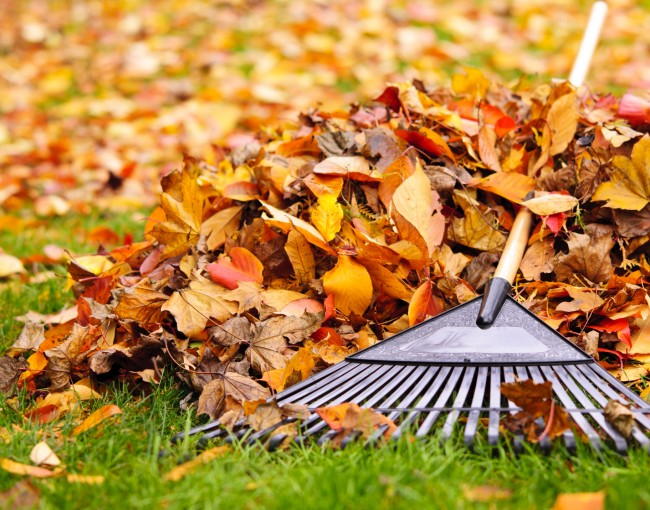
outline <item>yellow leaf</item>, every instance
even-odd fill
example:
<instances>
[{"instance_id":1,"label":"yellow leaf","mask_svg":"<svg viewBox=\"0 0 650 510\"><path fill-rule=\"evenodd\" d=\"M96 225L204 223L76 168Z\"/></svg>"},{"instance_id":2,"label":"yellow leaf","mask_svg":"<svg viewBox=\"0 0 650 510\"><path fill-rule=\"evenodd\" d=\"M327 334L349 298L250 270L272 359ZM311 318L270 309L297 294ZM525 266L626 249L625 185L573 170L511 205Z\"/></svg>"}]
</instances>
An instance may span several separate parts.
<instances>
[{"instance_id":1,"label":"yellow leaf","mask_svg":"<svg viewBox=\"0 0 650 510\"><path fill-rule=\"evenodd\" d=\"M431 189L429 180L419 165L418 165L414 173L407 178L396 190L392 198L394 209L415 228L425 242L430 254L441 244L444 235L445 225L443 216L438 212L439 206L437 193ZM416 244L418 240L406 239Z\"/></svg>"},{"instance_id":2,"label":"yellow leaf","mask_svg":"<svg viewBox=\"0 0 650 510\"><path fill-rule=\"evenodd\" d=\"M99 485L103 484L105 480L104 476L100 475L87 475L71 474L66 475L66 481L69 483L78 483L92 485Z\"/></svg>"},{"instance_id":3,"label":"yellow leaf","mask_svg":"<svg viewBox=\"0 0 650 510\"><path fill-rule=\"evenodd\" d=\"M24 464L16 462L7 458L0 458L0 468L13 474L31 476L39 478L49 477L55 474L53 471L43 468Z\"/></svg>"},{"instance_id":4,"label":"yellow leaf","mask_svg":"<svg viewBox=\"0 0 650 510\"><path fill-rule=\"evenodd\" d=\"M650 201L650 136L646 134L643 138L635 144L630 158L622 156L614 156L611 163L614 169L610 181L602 183L596 190L591 201L606 200L605 206L612 208L638 211L644 208Z\"/></svg>"},{"instance_id":5,"label":"yellow leaf","mask_svg":"<svg viewBox=\"0 0 650 510\"><path fill-rule=\"evenodd\" d=\"M332 241L341 228L341 222L344 216L342 207L337 201L336 195L324 195L319 197L317 205L311 208L311 222L319 231L327 242Z\"/></svg>"},{"instance_id":6,"label":"yellow leaf","mask_svg":"<svg viewBox=\"0 0 650 510\"><path fill-rule=\"evenodd\" d=\"M315 278L315 260L311 249L305 236L295 229L289 231L287 242L284 247L297 279L301 283L307 283Z\"/></svg>"},{"instance_id":7,"label":"yellow leaf","mask_svg":"<svg viewBox=\"0 0 650 510\"><path fill-rule=\"evenodd\" d=\"M335 267L323 275L323 286L327 294L333 295L335 305L343 314L355 313L360 315L363 314L370 304L372 299L373 288L371 279L368 272L363 265L355 261L352 257L345 255L341 255Z\"/></svg>"},{"instance_id":8,"label":"yellow leaf","mask_svg":"<svg viewBox=\"0 0 650 510\"><path fill-rule=\"evenodd\" d=\"M410 302L413 292L402 280L391 271L378 262L367 260L363 260L363 264L370 275L374 287L379 291L391 297Z\"/></svg>"},{"instance_id":9,"label":"yellow leaf","mask_svg":"<svg viewBox=\"0 0 650 510\"><path fill-rule=\"evenodd\" d=\"M484 251L495 252L499 251L505 243L505 237L498 229L499 225L494 213L485 207L471 200L461 192L455 192L454 198L461 206L464 212L464 218L453 218L448 234L450 239L466 246Z\"/></svg>"},{"instance_id":10,"label":"yellow leaf","mask_svg":"<svg viewBox=\"0 0 650 510\"><path fill-rule=\"evenodd\" d=\"M571 92L562 96L553 102L550 108L546 119L551 131L551 140L550 155L554 155L562 153L573 139L577 128L578 120L578 114L576 92Z\"/></svg>"},{"instance_id":11,"label":"yellow leaf","mask_svg":"<svg viewBox=\"0 0 650 510\"><path fill-rule=\"evenodd\" d=\"M209 250L213 251L221 247L225 242L234 232L238 230L243 206L237 206L224 209L215 214L202 223L200 231L201 236L206 238L206 245Z\"/></svg>"},{"instance_id":12,"label":"yellow leaf","mask_svg":"<svg viewBox=\"0 0 650 510\"><path fill-rule=\"evenodd\" d=\"M484 97L490 85L490 81L484 76L482 72L476 69L468 68L464 68L465 74L464 76L459 74L452 76L452 88L455 93L461 95L469 95L475 98L480 98Z\"/></svg>"},{"instance_id":13,"label":"yellow leaf","mask_svg":"<svg viewBox=\"0 0 650 510\"><path fill-rule=\"evenodd\" d=\"M111 405L106 405L94 412L89 416L78 426L73 430L72 435L75 436L80 434L96 426L104 420L110 417L118 414L122 414L122 410L115 404L109 404Z\"/></svg>"},{"instance_id":14,"label":"yellow leaf","mask_svg":"<svg viewBox=\"0 0 650 510\"><path fill-rule=\"evenodd\" d=\"M177 466L163 476L164 481L178 481L185 477L200 466L208 463L230 451L230 447L226 445L227 446L219 446L206 450L196 457L196 458Z\"/></svg>"}]
</instances>

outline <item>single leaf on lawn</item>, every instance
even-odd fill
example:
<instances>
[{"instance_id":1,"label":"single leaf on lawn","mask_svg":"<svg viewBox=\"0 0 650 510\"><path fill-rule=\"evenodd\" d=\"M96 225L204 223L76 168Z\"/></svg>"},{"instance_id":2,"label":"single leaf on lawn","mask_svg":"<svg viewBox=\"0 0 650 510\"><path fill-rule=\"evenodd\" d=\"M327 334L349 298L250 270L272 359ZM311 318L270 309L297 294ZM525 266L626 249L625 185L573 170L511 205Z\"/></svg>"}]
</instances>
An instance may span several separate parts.
<instances>
[{"instance_id":1,"label":"single leaf on lawn","mask_svg":"<svg viewBox=\"0 0 650 510\"><path fill-rule=\"evenodd\" d=\"M567 493L559 494L551 510L605 510L605 491L599 491L597 492Z\"/></svg>"},{"instance_id":2,"label":"single leaf on lawn","mask_svg":"<svg viewBox=\"0 0 650 510\"><path fill-rule=\"evenodd\" d=\"M208 280L192 280L188 287L173 293L167 302L163 305L162 310L170 312L174 316L178 329L189 338L199 335L204 330L209 319L216 319L219 323L227 320L236 312L238 307L233 301L229 301L223 298L224 288Z\"/></svg>"},{"instance_id":3,"label":"single leaf on lawn","mask_svg":"<svg viewBox=\"0 0 650 510\"><path fill-rule=\"evenodd\" d=\"M24 273L25 269L21 261L17 257L4 253L0 253L0 278L4 278L13 274Z\"/></svg>"},{"instance_id":4,"label":"single leaf on lawn","mask_svg":"<svg viewBox=\"0 0 650 510\"><path fill-rule=\"evenodd\" d=\"M30 459L32 463L39 466L44 465L55 467L61 464L60 460L45 441L41 441L33 447L30 453Z\"/></svg>"},{"instance_id":5,"label":"single leaf on lawn","mask_svg":"<svg viewBox=\"0 0 650 510\"><path fill-rule=\"evenodd\" d=\"M531 177L515 172L498 172L476 181L470 181L468 185L474 186L480 189L494 193L505 198L514 203L522 203L526 195L535 188L535 180Z\"/></svg>"},{"instance_id":6,"label":"single leaf on lawn","mask_svg":"<svg viewBox=\"0 0 650 510\"><path fill-rule=\"evenodd\" d=\"M333 240L341 228L341 222L344 216L342 206L338 203L335 195L330 194L319 197L317 204L310 209L311 221L313 225L317 228L327 242Z\"/></svg>"},{"instance_id":7,"label":"single leaf on lawn","mask_svg":"<svg viewBox=\"0 0 650 510\"><path fill-rule=\"evenodd\" d=\"M175 482L180 480L195 470L200 466L208 463L224 455L230 451L230 447L226 445L211 448L204 451L195 458L189 461L175 467L164 475L163 478L166 481L171 481Z\"/></svg>"},{"instance_id":8,"label":"single leaf on lawn","mask_svg":"<svg viewBox=\"0 0 650 510\"><path fill-rule=\"evenodd\" d=\"M578 120L578 112L576 92L569 92L554 101L549 110L546 120L551 131L551 139L550 154L551 156L562 153L573 139L577 128Z\"/></svg>"},{"instance_id":9,"label":"single leaf on lawn","mask_svg":"<svg viewBox=\"0 0 650 510\"><path fill-rule=\"evenodd\" d=\"M7 458L0 458L0 468L13 474L41 478L50 477L56 474L52 471L51 470L35 466L28 465L16 462Z\"/></svg>"},{"instance_id":10,"label":"single leaf on lawn","mask_svg":"<svg viewBox=\"0 0 650 510\"><path fill-rule=\"evenodd\" d=\"M355 313L359 315L363 314L370 304L372 300L373 288L371 279L369 274L365 267L350 256L344 255L340 255L336 266L331 270L324 274L323 279L323 286L327 295L333 295L335 305L343 314Z\"/></svg>"},{"instance_id":11,"label":"single leaf on lawn","mask_svg":"<svg viewBox=\"0 0 650 510\"><path fill-rule=\"evenodd\" d=\"M263 281L263 273L264 267L257 257L245 248L235 247L229 252L229 257L225 256L220 257L218 261L207 265L206 267L213 281L220 284L229 289L236 289L239 282L255 282L261 284Z\"/></svg>"},{"instance_id":12,"label":"single leaf on lawn","mask_svg":"<svg viewBox=\"0 0 650 510\"><path fill-rule=\"evenodd\" d=\"M208 250L213 251L221 247L230 236L239 229L240 220L242 214L243 206L234 206L222 210L210 217L201 224L200 232L201 236L205 238Z\"/></svg>"},{"instance_id":13,"label":"single leaf on lawn","mask_svg":"<svg viewBox=\"0 0 650 510\"><path fill-rule=\"evenodd\" d=\"M94 412L89 416L79 425L73 430L72 435L75 436L93 428L106 419L116 415L122 414L122 410L115 404L110 404L102 407Z\"/></svg>"},{"instance_id":14,"label":"single leaf on lawn","mask_svg":"<svg viewBox=\"0 0 650 510\"><path fill-rule=\"evenodd\" d=\"M284 247L295 274L297 280L301 283L307 283L315 278L315 269L316 265L313 253L305 236L296 229L290 229L287 241Z\"/></svg>"},{"instance_id":15,"label":"single leaf on lawn","mask_svg":"<svg viewBox=\"0 0 650 510\"><path fill-rule=\"evenodd\" d=\"M78 483L90 485L100 485L104 483L105 477L101 475L83 475L71 473L66 475L66 481L69 483Z\"/></svg>"},{"instance_id":16,"label":"single leaf on lawn","mask_svg":"<svg viewBox=\"0 0 650 510\"><path fill-rule=\"evenodd\" d=\"M439 195L432 190L428 179L421 168L417 166L413 174L406 179L395 191L392 197L392 203L395 211L415 228L425 242L430 255L442 242L445 231L445 220L440 212ZM398 221L398 230L400 226Z\"/></svg>"},{"instance_id":17,"label":"single leaf on lawn","mask_svg":"<svg viewBox=\"0 0 650 510\"><path fill-rule=\"evenodd\" d=\"M592 197L592 201L607 200L605 206L613 208L639 211L650 203L650 135L646 134L634 145L630 158L620 155L614 156L611 161L613 171L609 181L603 182L596 190Z\"/></svg>"}]
</instances>

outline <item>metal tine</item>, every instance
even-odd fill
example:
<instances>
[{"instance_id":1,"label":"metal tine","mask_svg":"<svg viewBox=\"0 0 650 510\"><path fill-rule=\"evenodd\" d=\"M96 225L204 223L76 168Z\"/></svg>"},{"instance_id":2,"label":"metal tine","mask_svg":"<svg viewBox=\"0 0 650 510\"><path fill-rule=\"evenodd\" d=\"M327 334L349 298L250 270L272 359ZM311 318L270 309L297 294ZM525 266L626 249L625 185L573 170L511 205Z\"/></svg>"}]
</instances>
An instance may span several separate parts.
<instances>
[{"instance_id":1,"label":"metal tine","mask_svg":"<svg viewBox=\"0 0 650 510\"><path fill-rule=\"evenodd\" d=\"M344 449L357 439L357 438L361 436L362 432L357 430L358 431L353 431L349 433L345 436L341 442L341 449Z\"/></svg>"},{"instance_id":2,"label":"metal tine","mask_svg":"<svg viewBox=\"0 0 650 510\"><path fill-rule=\"evenodd\" d=\"M282 434L276 434L272 436L268 441L266 447L269 452L275 451L283 442L288 436L288 434L280 433Z\"/></svg>"},{"instance_id":3,"label":"metal tine","mask_svg":"<svg viewBox=\"0 0 650 510\"><path fill-rule=\"evenodd\" d=\"M430 377L428 373L400 404L400 406L405 408L411 405L414 400L419 397L417 404L413 407L425 407L428 402L435 394L445 381L452 370L450 366L445 366L433 372ZM397 430L393 433L392 438L395 440L399 439L403 433L413 422L420 413L417 411L411 411L400 423ZM394 412L389 415L389 418L393 420L399 415Z\"/></svg>"},{"instance_id":4,"label":"metal tine","mask_svg":"<svg viewBox=\"0 0 650 510\"><path fill-rule=\"evenodd\" d=\"M333 398L335 398L343 402L350 401L356 403L354 399L359 400L359 395L363 396L367 396L367 393L362 392L369 386L370 386L385 372L390 372L393 367L386 365L381 365L382 371L378 372L377 377L371 378L365 381L363 386L354 386L353 384L349 384L342 388L343 393L339 393ZM308 428L305 434L307 435L311 435L319 431L326 426L325 422L319 419L320 417L315 413L305 422L304 426ZM333 399L320 399L322 400L311 403L313 407L321 406L325 403L331 403Z\"/></svg>"},{"instance_id":5,"label":"metal tine","mask_svg":"<svg viewBox=\"0 0 650 510\"><path fill-rule=\"evenodd\" d=\"M532 376L529 372L526 367L522 366L516 366L515 370L519 379L531 379L535 382L538 382ZM541 450L546 453L550 452L551 445L551 441L548 436L544 436L538 443ZM547 425L541 420L540 418L541 425Z\"/></svg>"},{"instance_id":6,"label":"metal tine","mask_svg":"<svg viewBox=\"0 0 650 510\"><path fill-rule=\"evenodd\" d=\"M215 423L217 428L213 428L207 432L202 436L200 441L204 443L210 440L218 438L222 436L228 435L231 431L221 426L220 422L217 420ZM239 430L246 425L246 419L241 419L236 422L233 426L233 431Z\"/></svg>"},{"instance_id":7,"label":"metal tine","mask_svg":"<svg viewBox=\"0 0 650 510\"><path fill-rule=\"evenodd\" d=\"M565 446L568 450L572 452L576 450L576 443L575 436L572 430L568 430L563 433L563 437ZM533 379L533 381L539 384L543 383L544 379L538 367L536 366L529 366L528 369Z\"/></svg>"},{"instance_id":8,"label":"metal tine","mask_svg":"<svg viewBox=\"0 0 650 510\"><path fill-rule=\"evenodd\" d=\"M448 415L442 428L442 438L447 441L452 435L454 426L461 412L456 409L464 406L466 400L474 379L476 372L476 367L467 367L461 381L458 393L453 404L453 410ZM425 426L424 422L420 430L423 430Z\"/></svg>"},{"instance_id":9,"label":"metal tine","mask_svg":"<svg viewBox=\"0 0 650 510\"><path fill-rule=\"evenodd\" d=\"M488 444L492 446L497 446L499 439L499 431L500 413L497 409L501 407L501 402L502 396L500 391L501 375L501 368L498 366L492 366L490 369L490 407L488 423Z\"/></svg>"},{"instance_id":10,"label":"metal tine","mask_svg":"<svg viewBox=\"0 0 650 510\"><path fill-rule=\"evenodd\" d=\"M294 385L277 395L282 400L286 400L305 389L317 384L324 379L330 380L331 377L335 375L340 377L351 371L356 367L358 367L358 363L349 362L344 360L339 363L308 378Z\"/></svg>"},{"instance_id":11,"label":"metal tine","mask_svg":"<svg viewBox=\"0 0 650 510\"><path fill-rule=\"evenodd\" d=\"M459 382L460 378L463 373L464 369L463 367L455 367L446 384L444 389L436 401L433 407L443 407L448 401ZM434 412L429 412L416 433L416 437L420 438L425 436L439 417L442 411L432 411ZM443 439L448 439L449 436L442 435ZM465 396L467 392L469 388L466 389ZM448 411L452 411L451 407ZM424 406L428 405L426 402Z\"/></svg>"},{"instance_id":12,"label":"metal tine","mask_svg":"<svg viewBox=\"0 0 650 510\"><path fill-rule=\"evenodd\" d=\"M599 392L593 384L584 375L578 368L577 366L567 366L566 368L573 377L603 408L606 406L608 401L606 396ZM636 427L634 427L632 433L635 439L643 446L647 449L650 447L650 439Z\"/></svg>"},{"instance_id":13,"label":"metal tine","mask_svg":"<svg viewBox=\"0 0 650 510\"><path fill-rule=\"evenodd\" d=\"M338 431L332 430L330 430L321 436L317 442L318 446L322 446L326 444L334 438L338 433Z\"/></svg>"},{"instance_id":14,"label":"metal tine","mask_svg":"<svg viewBox=\"0 0 650 510\"><path fill-rule=\"evenodd\" d=\"M618 381L609 381L610 378L604 379L603 374L596 370L589 370L591 367L580 365L578 367L583 374L611 399L620 400L620 392L615 391L619 389L618 384L614 385L614 382L618 383ZM647 429L650 430L650 419L642 413L635 413L635 417L638 423L642 425ZM636 393L631 395L634 397L633 402L645 408L648 404L639 398L640 402L636 402L637 397ZM628 397L627 392L631 393L625 386L625 397Z\"/></svg>"},{"instance_id":15,"label":"metal tine","mask_svg":"<svg viewBox=\"0 0 650 510\"><path fill-rule=\"evenodd\" d=\"M515 382L514 370L512 366L504 366L503 368L504 380L506 383L510 383ZM522 450L523 435L520 433L514 434L513 441L514 450L518 452ZM512 402L508 399L508 406L511 410L510 414L513 415L517 413L517 406Z\"/></svg>"},{"instance_id":16,"label":"metal tine","mask_svg":"<svg viewBox=\"0 0 650 510\"><path fill-rule=\"evenodd\" d=\"M628 444L624 437L617 432L605 419L601 409L598 409L578 385L574 379L569 375L563 366L559 365L555 367L555 371L562 380L569 390L582 405L587 410L594 410L590 414L594 420L610 437L614 441L617 451L622 454L626 453L628 449Z\"/></svg>"},{"instance_id":17,"label":"metal tine","mask_svg":"<svg viewBox=\"0 0 650 510\"><path fill-rule=\"evenodd\" d=\"M308 387L297 393L288 397L282 396L278 399L278 403L290 402L299 403L307 405L320 397L326 396L320 399L321 402L332 401L336 396L336 392L344 387L346 388L356 385L374 371L376 366L368 364L364 366L357 364L358 367L363 367L359 370L350 370L339 378L332 378L325 384L318 386L316 390L310 387Z\"/></svg>"},{"instance_id":18,"label":"metal tine","mask_svg":"<svg viewBox=\"0 0 650 510\"><path fill-rule=\"evenodd\" d=\"M471 407L481 407L485 397L485 391L490 367L482 366L478 368L474 393L472 398ZM471 411L468 415L467 421L464 432L464 441L467 447L473 448L475 438L481 411Z\"/></svg>"},{"instance_id":19,"label":"metal tine","mask_svg":"<svg viewBox=\"0 0 650 510\"><path fill-rule=\"evenodd\" d=\"M198 426L194 427L190 429L186 432L180 432L174 435L171 440L171 443L174 444L182 440L187 436L188 437L195 435L202 432L210 431L214 429L219 429L221 423L219 420L215 420L208 423Z\"/></svg>"},{"instance_id":20,"label":"metal tine","mask_svg":"<svg viewBox=\"0 0 650 510\"><path fill-rule=\"evenodd\" d=\"M231 444L235 438L238 440L245 436L250 431L250 427L242 427L238 430L231 431L224 428L208 433L201 437L198 443L199 448L205 447L209 441L217 438L221 438L222 436L226 436L224 440L227 444Z\"/></svg>"},{"instance_id":21,"label":"metal tine","mask_svg":"<svg viewBox=\"0 0 650 510\"><path fill-rule=\"evenodd\" d=\"M553 391L559 398L565 408L575 408L576 404L565 390L564 387L556 375L551 366L539 366L546 379L553 384ZM591 446L598 451L602 451L602 444L599 436L583 415L579 412L573 412L569 412L576 424L588 438Z\"/></svg>"}]
</instances>

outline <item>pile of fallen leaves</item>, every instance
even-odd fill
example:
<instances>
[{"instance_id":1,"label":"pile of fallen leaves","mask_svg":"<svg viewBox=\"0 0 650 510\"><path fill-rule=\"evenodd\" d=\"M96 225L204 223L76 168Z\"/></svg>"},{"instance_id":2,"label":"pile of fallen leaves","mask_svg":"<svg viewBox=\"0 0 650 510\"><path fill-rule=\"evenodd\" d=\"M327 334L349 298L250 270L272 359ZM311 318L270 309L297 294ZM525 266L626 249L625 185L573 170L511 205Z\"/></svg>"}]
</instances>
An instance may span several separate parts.
<instances>
[{"instance_id":1,"label":"pile of fallen leaves","mask_svg":"<svg viewBox=\"0 0 650 510\"><path fill-rule=\"evenodd\" d=\"M144 241L69 260L68 281L76 297L76 306L53 316L28 315L20 336L0 361L0 390L10 398L21 387L36 396L29 418L49 423L102 389L101 383L115 379L156 383L167 366L198 395L198 414L235 419L244 413L245 403L264 399L360 350L478 295L492 274L518 207L527 206L537 218L514 290L516 299L550 325L631 382L646 374L650 353L650 301L646 288L650 267L646 258L650 229L650 120L642 98L598 96L560 81L530 89L522 83L511 88L487 80L479 71L453 77L453 88L427 89L421 82L391 84L374 102L345 111L308 111L287 129L255 133L255 139L232 150L215 148L211 164L186 157L182 168L163 177L160 205L147 220Z\"/></svg>"}]
</instances>

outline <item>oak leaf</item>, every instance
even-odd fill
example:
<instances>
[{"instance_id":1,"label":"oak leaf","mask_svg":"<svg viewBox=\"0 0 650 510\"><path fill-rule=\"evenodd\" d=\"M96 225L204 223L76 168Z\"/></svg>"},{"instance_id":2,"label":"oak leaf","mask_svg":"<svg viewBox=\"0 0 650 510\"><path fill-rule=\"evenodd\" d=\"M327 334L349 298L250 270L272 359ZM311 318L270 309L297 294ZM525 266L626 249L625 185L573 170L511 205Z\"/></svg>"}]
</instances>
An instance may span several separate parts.
<instances>
[{"instance_id":1,"label":"oak leaf","mask_svg":"<svg viewBox=\"0 0 650 510\"><path fill-rule=\"evenodd\" d=\"M373 288L371 279L369 274L365 267L350 256L346 255L340 255L335 267L323 275L323 287L326 293L334 296L335 306L344 314L354 313L362 315L368 307L372 300Z\"/></svg>"}]
</instances>

